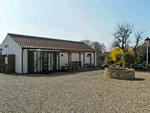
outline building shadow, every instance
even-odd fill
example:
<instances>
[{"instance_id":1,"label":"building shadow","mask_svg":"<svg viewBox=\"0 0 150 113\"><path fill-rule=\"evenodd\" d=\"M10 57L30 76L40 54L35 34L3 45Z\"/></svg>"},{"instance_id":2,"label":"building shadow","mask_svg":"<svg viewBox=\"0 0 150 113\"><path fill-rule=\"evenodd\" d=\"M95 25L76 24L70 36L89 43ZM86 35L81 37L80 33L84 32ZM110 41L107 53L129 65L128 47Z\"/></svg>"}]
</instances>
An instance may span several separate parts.
<instances>
[{"instance_id":1,"label":"building shadow","mask_svg":"<svg viewBox=\"0 0 150 113\"><path fill-rule=\"evenodd\" d=\"M131 80L125 80L128 81L144 81L146 79L142 78L135 78Z\"/></svg>"},{"instance_id":2,"label":"building shadow","mask_svg":"<svg viewBox=\"0 0 150 113\"><path fill-rule=\"evenodd\" d=\"M150 70L146 70L140 69L135 69L135 72L148 72L149 74Z\"/></svg>"},{"instance_id":3,"label":"building shadow","mask_svg":"<svg viewBox=\"0 0 150 113\"><path fill-rule=\"evenodd\" d=\"M31 77L54 77L65 76L77 74L75 73L71 72L73 73L67 72L49 72L48 74L40 73L34 73L20 74L7 74L5 75L14 76L18 76Z\"/></svg>"},{"instance_id":4,"label":"building shadow","mask_svg":"<svg viewBox=\"0 0 150 113\"><path fill-rule=\"evenodd\" d=\"M45 74L41 72L37 73L33 73L21 74L16 74L18 73L13 74L9 74L3 73L10 76L18 76L31 77L54 77L65 76L74 75L79 73L91 71L91 72L94 71L98 70L102 70L102 69L98 67L97 66L95 70L94 69L90 70L91 69L87 70L83 70L68 72L70 71L52 71L47 74Z\"/></svg>"}]
</instances>

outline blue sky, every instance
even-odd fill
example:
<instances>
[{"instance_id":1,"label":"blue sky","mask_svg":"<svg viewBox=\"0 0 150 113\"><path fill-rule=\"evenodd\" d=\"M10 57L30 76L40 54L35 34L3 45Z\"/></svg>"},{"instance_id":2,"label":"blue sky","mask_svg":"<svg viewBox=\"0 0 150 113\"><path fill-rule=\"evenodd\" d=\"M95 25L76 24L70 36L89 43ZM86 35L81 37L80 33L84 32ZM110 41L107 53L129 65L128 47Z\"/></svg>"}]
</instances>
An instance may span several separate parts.
<instances>
[{"instance_id":1,"label":"blue sky","mask_svg":"<svg viewBox=\"0 0 150 113\"><path fill-rule=\"evenodd\" d=\"M134 24L135 26L134 30L145 30L145 36L150 36L150 22L149 7L150 1L146 0L140 1L142 0L1 0L0 3L0 42L2 42L5 37L7 33L16 33L30 35L49 37L59 39L79 41L85 39L89 39L93 41L97 41L105 44L108 48L111 41L112 43L113 37L111 34L114 30L116 23L121 23L125 21L129 22Z\"/></svg>"}]
</instances>

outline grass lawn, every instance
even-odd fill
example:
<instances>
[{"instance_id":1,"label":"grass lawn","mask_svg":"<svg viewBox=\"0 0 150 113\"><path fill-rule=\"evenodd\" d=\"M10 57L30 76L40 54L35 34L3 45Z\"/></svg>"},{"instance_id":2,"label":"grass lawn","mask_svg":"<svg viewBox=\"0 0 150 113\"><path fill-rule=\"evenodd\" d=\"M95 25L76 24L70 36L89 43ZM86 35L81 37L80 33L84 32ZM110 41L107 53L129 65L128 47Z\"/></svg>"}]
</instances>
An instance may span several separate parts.
<instances>
[{"instance_id":1,"label":"grass lawn","mask_svg":"<svg viewBox=\"0 0 150 113\"><path fill-rule=\"evenodd\" d=\"M55 73L51 73L48 75L36 74L38 75L28 75L30 74L25 75L5 74L0 74L0 112L43 112L58 113L65 112L63 113L69 112L67 113L74 112L88 112L92 113L96 112L125 112L123 113L130 112L150 112L150 72L136 72L136 79L131 81L129 80L125 80L109 79L104 77L104 70L94 70L96 71L91 71L76 73L61 72Z\"/></svg>"}]
</instances>

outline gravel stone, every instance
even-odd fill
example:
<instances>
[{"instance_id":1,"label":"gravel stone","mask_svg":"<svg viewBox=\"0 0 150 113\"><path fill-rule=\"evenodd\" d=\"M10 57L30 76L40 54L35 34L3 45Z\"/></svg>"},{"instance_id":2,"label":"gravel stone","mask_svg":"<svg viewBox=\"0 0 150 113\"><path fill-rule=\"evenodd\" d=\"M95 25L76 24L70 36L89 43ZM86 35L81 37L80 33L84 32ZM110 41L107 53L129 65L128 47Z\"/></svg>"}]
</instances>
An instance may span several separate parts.
<instances>
[{"instance_id":1,"label":"gravel stone","mask_svg":"<svg viewBox=\"0 0 150 113\"><path fill-rule=\"evenodd\" d=\"M62 72L51 73L47 75L41 74L26 74L22 75L12 74L0 74L0 112L4 113L13 112L30 112L34 113L38 112L49 113L47 112L54 113L79 113L77 112L95 113L104 112L113 113L122 112L120 113L134 112L149 113L150 109L150 72L135 72L136 80L122 80L106 78L104 76L104 70L95 70L93 71L89 71L76 73Z\"/></svg>"}]
</instances>

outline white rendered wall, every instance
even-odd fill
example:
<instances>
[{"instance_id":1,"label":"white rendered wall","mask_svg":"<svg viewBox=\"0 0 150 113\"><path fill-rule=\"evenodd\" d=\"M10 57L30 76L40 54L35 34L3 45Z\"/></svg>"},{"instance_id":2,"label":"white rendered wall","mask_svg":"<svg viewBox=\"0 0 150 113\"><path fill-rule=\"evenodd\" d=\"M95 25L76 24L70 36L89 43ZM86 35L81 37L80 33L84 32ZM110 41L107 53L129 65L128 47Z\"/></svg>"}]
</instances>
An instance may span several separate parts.
<instances>
[{"instance_id":1,"label":"white rendered wall","mask_svg":"<svg viewBox=\"0 0 150 113\"><path fill-rule=\"evenodd\" d=\"M23 51L23 73L28 73L28 53L26 49Z\"/></svg>"},{"instance_id":2,"label":"white rendered wall","mask_svg":"<svg viewBox=\"0 0 150 113\"><path fill-rule=\"evenodd\" d=\"M60 66L65 66L66 63L68 63L68 53L60 53ZM79 61L79 53L72 53L72 61ZM85 63L90 63L90 57L87 57L86 55L91 52L86 52L88 53L85 53ZM91 59L91 63L93 63L94 65L94 55L92 52L91 54L92 58ZM81 56L82 66L83 64L83 54L82 52ZM95 54L95 65L96 67L96 52ZM61 57L61 54L63 54L63 57Z\"/></svg>"},{"instance_id":3,"label":"white rendered wall","mask_svg":"<svg viewBox=\"0 0 150 113\"><path fill-rule=\"evenodd\" d=\"M72 61L79 61L79 53L72 53Z\"/></svg>"},{"instance_id":4,"label":"white rendered wall","mask_svg":"<svg viewBox=\"0 0 150 113\"><path fill-rule=\"evenodd\" d=\"M66 63L68 63L68 53L62 53L60 51L60 69L61 67L61 66L65 66ZM61 56L61 54L63 54L63 56Z\"/></svg>"},{"instance_id":5,"label":"white rendered wall","mask_svg":"<svg viewBox=\"0 0 150 113\"><path fill-rule=\"evenodd\" d=\"M94 65L94 54L91 52L86 52L85 55L85 63L90 63L90 57L87 57L87 54L91 53L91 63L93 63ZM83 64L83 54L82 52L81 56L82 66ZM97 66L96 61L96 51L95 53L95 66Z\"/></svg>"},{"instance_id":6,"label":"white rendered wall","mask_svg":"<svg viewBox=\"0 0 150 113\"><path fill-rule=\"evenodd\" d=\"M2 43L1 46L2 50L2 54L15 54L15 72L18 73L22 73L21 70L21 48L8 34ZM7 44L9 44L9 47L7 48L3 47ZM8 62L9 64L9 61Z\"/></svg>"},{"instance_id":7,"label":"white rendered wall","mask_svg":"<svg viewBox=\"0 0 150 113\"><path fill-rule=\"evenodd\" d=\"M60 69L61 67L61 66L65 66L66 63L68 63L68 53L62 53L60 51ZM79 54L77 53L72 53L72 61L79 61ZM63 54L63 56L61 56L61 54Z\"/></svg>"}]
</instances>

